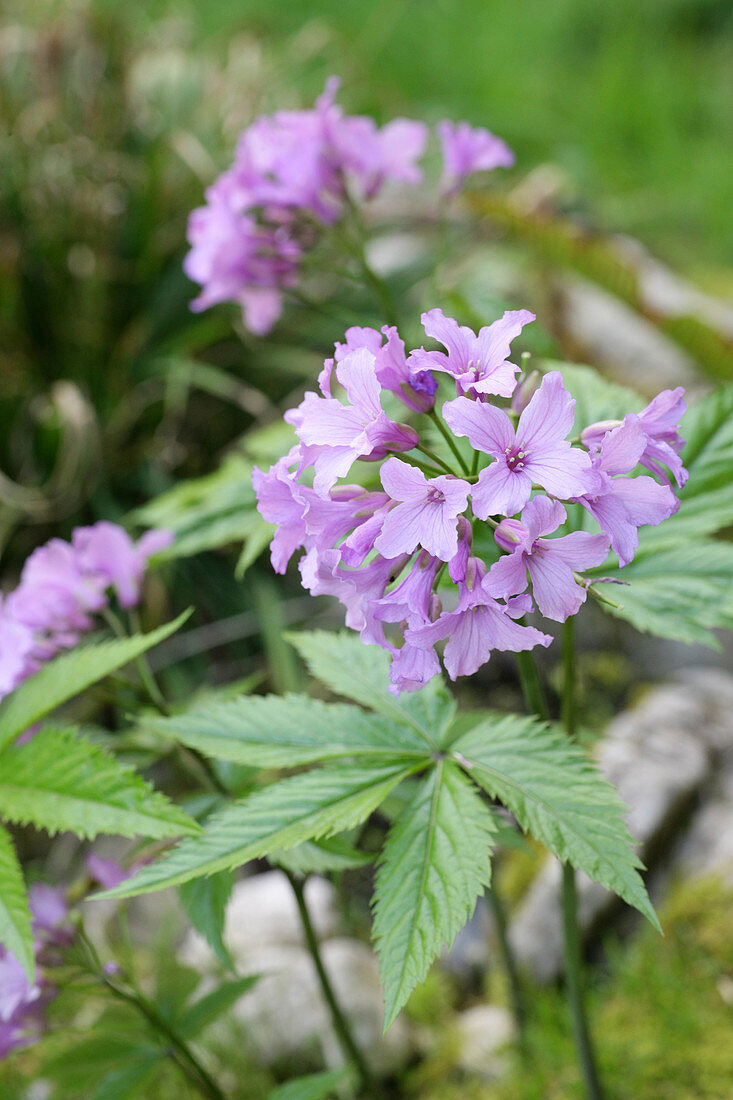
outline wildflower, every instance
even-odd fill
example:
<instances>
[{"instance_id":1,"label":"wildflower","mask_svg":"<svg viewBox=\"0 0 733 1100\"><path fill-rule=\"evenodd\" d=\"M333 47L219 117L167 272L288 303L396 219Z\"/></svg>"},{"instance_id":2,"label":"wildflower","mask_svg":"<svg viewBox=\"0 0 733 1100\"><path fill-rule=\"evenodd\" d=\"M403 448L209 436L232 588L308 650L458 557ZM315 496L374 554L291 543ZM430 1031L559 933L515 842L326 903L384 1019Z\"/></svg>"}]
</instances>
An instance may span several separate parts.
<instances>
[{"instance_id":1,"label":"wildflower","mask_svg":"<svg viewBox=\"0 0 733 1100\"><path fill-rule=\"evenodd\" d=\"M458 325L455 320L446 317L441 309L437 308L422 314L421 319L426 334L443 344L448 353L421 350L413 355L420 366L450 374L455 379L458 396L490 395L511 396L516 384L515 376L520 368L508 361L511 343L521 332L525 325L535 320L535 315L526 310L508 311L498 320L482 328L477 335L468 327Z\"/></svg>"},{"instance_id":2,"label":"wildflower","mask_svg":"<svg viewBox=\"0 0 733 1100\"><path fill-rule=\"evenodd\" d=\"M507 362L511 338L532 315L520 310L475 334L435 309L424 315L425 331L442 339L447 352L408 351L395 328L350 328L319 376L320 393L310 393L285 418L295 427L299 443L266 473L256 470L253 477L261 513L277 526L271 549L274 567L283 571L294 550L305 550L299 565L303 586L316 595L334 595L344 607L346 625L389 653L391 692L416 690L440 670L437 646L444 643L442 660L450 677L472 674L496 649L520 651L551 642L549 636L516 620L536 606L546 617L560 621L577 612L588 594L580 572L603 562L611 544L624 564L633 553L639 523L658 523L678 506L671 487L646 476L626 476L659 445L676 455L682 446L672 417L682 409L677 393L610 428L603 426L597 446L591 431L588 451L569 439L576 405L557 371L529 381L511 414L491 402L500 384L503 397L514 399L516 367ZM383 390L396 395L415 413L430 410L450 448L442 455L423 445L416 428L394 422L382 407ZM549 538L567 519L561 500L577 501L597 519L603 533L577 532ZM495 516L495 539L504 555L490 567L476 555L475 523ZM358 459L380 462L381 489L338 483ZM463 394L442 406L443 425L433 407L435 372L452 374ZM462 475L450 470L451 433L468 438L476 453ZM434 466L426 471L405 453L417 446ZM415 380L422 372L430 404L421 404ZM334 396L337 385L345 391L346 401ZM482 453L493 461L479 470Z\"/></svg>"},{"instance_id":3,"label":"wildflower","mask_svg":"<svg viewBox=\"0 0 733 1100\"><path fill-rule=\"evenodd\" d=\"M531 579L533 595L539 610L546 617L562 622L576 613L586 598L586 589L577 583L574 573L602 563L608 555L609 541L607 535L576 532L553 539L543 537L553 532L566 520L566 511L560 503L538 494L525 506L520 521L509 518L502 520L495 532L496 543L506 552L491 568L489 575L494 586L507 598L524 591L527 586L527 573Z\"/></svg>"},{"instance_id":4,"label":"wildflower","mask_svg":"<svg viewBox=\"0 0 733 1100\"><path fill-rule=\"evenodd\" d=\"M464 581L459 587L460 597L456 609L451 612L444 612L433 624L405 630L405 642L412 646L432 648L437 642L447 639L443 655L443 660L449 676L453 681L459 676L471 674L488 661L493 650L517 652L530 649L539 644L547 647L553 639L532 627L521 626L512 619L511 609L496 598L496 590L483 562L473 559L473 586Z\"/></svg>"},{"instance_id":5,"label":"wildflower","mask_svg":"<svg viewBox=\"0 0 733 1100\"><path fill-rule=\"evenodd\" d=\"M0 699L62 650L74 647L83 633L94 626L94 615L107 606L109 589L113 589L122 607L132 607L139 601L143 577L149 558L172 542L172 533L164 531L149 531L135 544L120 526L103 521L90 527L76 528L71 543L55 538L33 551L23 566L18 586L0 604Z\"/></svg>"},{"instance_id":6,"label":"wildflower","mask_svg":"<svg viewBox=\"0 0 733 1100\"><path fill-rule=\"evenodd\" d=\"M344 404L330 395L330 387L321 397L312 392L307 393L301 405L285 415L285 419L295 427L296 433L305 447L303 455L306 465L313 465L315 473L313 485L317 493L325 496L338 479L347 473L357 458L382 458L390 451L410 450L419 440L413 429L392 421L381 406L381 388L376 375L376 358L367 348L360 348L343 358L335 369L336 378L345 389L349 404Z\"/></svg>"},{"instance_id":7,"label":"wildflower","mask_svg":"<svg viewBox=\"0 0 733 1100\"><path fill-rule=\"evenodd\" d=\"M473 447L494 457L496 461L481 471L472 495L474 513L482 520L492 515L513 516L529 501L533 483L539 484L552 496L568 499L591 490L599 482L588 456L565 439L573 424L574 400L564 388L561 373L554 371L545 376L541 385L520 416L516 431L506 412L485 402L475 402L461 396L443 407L444 419L456 435L467 436Z\"/></svg>"},{"instance_id":8,"label":"wildflower","mask_svg":"<svg viewBox=\"0 0 733 1100\"><path fill-rule=\"evenodd\" d=\"M688 480L688 474L679 455L684 444L678 430L680 420L686 410L682 386L672 390L663 390L638 414L630 414L623 420L598 422L585 428L581 434L581 441L592 451L597 451L606 434L623 423L638 422L644 433L646 443L638 462L653 472L660 482L669 485L670 479L662 466L667 466L679 488Z\"/></svg>"},{"instance_id":9,"label":"wildflower","mask_svg":"<svg viewBox=\"0 0 733 1100\"><path fill-rule=\"evenodd\" d=\"M387 558L397 557L401 553L411 553L419 544L431 554L447 562L455 555L458 547L457 518L466 509L470 487L465 481L451 476L440 476L428 479L422 471L396 458L390 458L383 465L380 474L383 486L393 501L399 502L385 517L381 532L375 541L375 549Z\"/></svg>"},{"instance_id":10,"label":"wildflower","mask_svg":"<svg viewBox=\"0 0 733 1100\"><path fill-rule=\"evenodd\" d=\"M626 476L636 467L647 449L648 441L639 417L629 416L618 426L607 432L602 438L599 449L592 456L594 469L602 476L596 489L577 498L578 502L594 517L610 540L611 546L618 556L621 567L632 560L639 543L637 528L642 525L656 526L675 512L680 504L669 485L663 485L646 475L631 477Z\"/></svg>"},{"instance_id":11,"label":"wildflower","mask_svg":"<svg viewBox=\"0 0 733 1100\"><path fill-rule=\"evenodd\" d=\"M492 170L498 167L512 167L515 161L514 154L504 142L486 129L473 127L466 122L455 123L447 120L439 123L437 129L443 156L443 180L448 194L454 194L459 190L467 176L477 171Z\"/></svg>"},{"instance_id":12,"label":"wildflower","mask_svg":"<svg viewBox=\"0 0 733 1100\"><path fill-rule=\"evenodd\" d=\"M245 327L260 336L271 330L282 310L283 292L297 284L304 255L316 243L322 231L347 217L352 202L372 199L387 181L416 185L423 177L418 165L426 143L427 129L421 122L397 118L380 129L371 118L345 115L335 101L339 81L332 77L311 110L280 111L257 119L240 135L233 164L206 190L206 205L191 212L187 235L191 249L184 261L184 272L203 289L191 306L198 311L227 300L241 305Z\"/></svg>"}]
</instances>

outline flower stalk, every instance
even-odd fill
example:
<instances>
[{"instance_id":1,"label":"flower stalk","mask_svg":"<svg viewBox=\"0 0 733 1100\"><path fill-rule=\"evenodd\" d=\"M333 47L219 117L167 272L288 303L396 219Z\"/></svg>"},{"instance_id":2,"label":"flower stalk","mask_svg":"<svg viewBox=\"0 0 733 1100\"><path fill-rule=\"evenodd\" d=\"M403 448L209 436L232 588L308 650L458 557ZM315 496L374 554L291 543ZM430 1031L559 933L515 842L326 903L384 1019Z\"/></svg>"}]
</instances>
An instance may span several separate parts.
<instances>
[{"instance_id":1,"label":"flower stalk","mask_svg":"<svg viewBox=\"0 0 733 1100\"><path fill-rule=\"evenodd\" d=\"M305 897L305 880L285 869L285 874L293 891L301 920L307 947L315 967L323 995L330 1012L334 1028L345 1055L355 1068L361 1080L364 1093L371 1098L378 1098L380 1094L378 1087L364 1056L355 1040L348 1020L339 1003L323 962L317 935L313 926Z\"/></svg>"}]
</instances>

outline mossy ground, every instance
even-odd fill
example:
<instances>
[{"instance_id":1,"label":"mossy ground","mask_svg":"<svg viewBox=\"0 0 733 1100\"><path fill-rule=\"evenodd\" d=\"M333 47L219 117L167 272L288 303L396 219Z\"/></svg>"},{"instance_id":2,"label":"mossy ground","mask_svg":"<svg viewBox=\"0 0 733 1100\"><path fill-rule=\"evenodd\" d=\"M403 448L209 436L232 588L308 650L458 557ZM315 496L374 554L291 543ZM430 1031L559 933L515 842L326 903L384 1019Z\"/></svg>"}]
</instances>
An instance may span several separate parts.
<instances>
[{"instance_id":1,"label":"mossy ground","mask_svg":"<svg viewBox=\"0 0 733 1100\"><path fill-rule=\"evenodd\" d=\"M664 937L645 927L631 943L606 943L606 975L597 977L590 991L589 1008L608 1100L729 1100L733 1094L733 889L711 878L676 884L660 912ZM490 1083L460 1075L454 1070L455 1044L442 1037L428 1062L414 1071L408 1083L410 1096L424 1100L571 1100L584 1096L576 1068L562 990L547 989L532 992L529 1038L530 1062L521 1066L516 1058L510 1073L499 1082ZM445 1019L441 1033L450 1034L450 1022Z\"/></svg>"}]
</instances>

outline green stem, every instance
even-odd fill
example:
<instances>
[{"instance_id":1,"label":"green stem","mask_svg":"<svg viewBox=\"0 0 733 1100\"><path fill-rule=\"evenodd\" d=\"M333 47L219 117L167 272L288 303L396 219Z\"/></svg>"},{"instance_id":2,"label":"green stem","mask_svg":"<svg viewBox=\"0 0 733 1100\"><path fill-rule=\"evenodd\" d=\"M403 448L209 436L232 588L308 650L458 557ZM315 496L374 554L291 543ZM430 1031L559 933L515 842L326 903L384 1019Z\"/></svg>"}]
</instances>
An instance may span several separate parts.
<instances>
[{"instance_id":1,"label":"green stem","mask_svg":"<svg viewBox=\"0 0 733 1100\"><path fill-rule=\"evenodd\" d=\"M596 1065L593 1046L584 1005L582 970L582 948L577 909L577 893L574 868L566 863L562 863L562 910L565 946L565 964L566 992L577 1056L586 1096L590 1100L604 1100ZM569 737L574 736L576 719L575 702L575 655L573 621L568 618L563 629L563 667L562 722ZM528 709L544 720L549 720L549 710L535 661L530 652L522 652L516 655L523 693Z\"/></svg>"},{"instance_id":2,"label":"green stem","mask_svg":"<svg viewBox=\"0 0 733 1100\"><path fill-rule=\"evenodd\" d=\"M440 467L444 473L453 474L451 468L430 449L420 443L416 443L415 448L431 459L431 461Z\"/></svg>"},{"instance_id":3,"label":"green stem","mask_svg":"<svg viewBox=\"0 0 733 1100\"><path fill-rule=\"evenodd\" d=\"M565 863L562 868L562 907L565 947L565 962L566 994L578 1059L588 1100L602 1100L603 1094L598 1073L593 1045L584 1002L582 946L578 917L577 891L575 871L571 864ZM561 716L564 728L569 737L574 737L576 728L576 680L574 622L572 616L564 623L562 643L563 683Z\"/></svg>"},{"instance_id":4,"label":"green stem","mask_svg":"<svg viewBox=\"0 0 733 1100\"><path fill-rule=\"evenodd\" d=\"M565 862L562 866L562 907L565 944L565 963L566 995L571 1018L576 1051L588 1100L602 1100L603 1093L596 1065L594 1051L584 1004L582 965L582 950L577 913L577 892L574 867Z\"/></svg>"},{"instance_id":5,"label":"green stem","mask_svg":"<svg viewBox=\"0 0 733 1100\"><path fill-rule=\"evenodd\" d=\"M315 967L324 997L328 1005L334 1027L345 1054L353 1064L361 1079L364 1091L368 1097L377 1099L380 1094L375 1081L362 1053L354 1040L349 1023L338 1002L332 985L324 966L317 937L310 916L304 894L304 881L287 870L285 872L293 891L300 916L307 946Z\"/></svg>"},{"instance_id":6,"label":"green stem","mask_svg":"<svg viewBox=\"0 0 733 1100\"><path fill-rule=\"evenodd\" d=\"M131 992L120 987L107 976L103 974L101 980L105 986L116 998L133 1006L148 1022L170 1047L169 1055L182 1071L188 1080L209 1100L225 1100L225 1095L216 1082L200 1062L187 1044L164 1019L150 1001L137 992Z\"/></svg>"},{"instance_id":7,"label":"green stem","mask_svg":"<svg viewBox=\"0 0 733 1100\"><path fill-rule=\"evenodd\" d=\"M527 1016L524 996L514 955L508 938L506 914L503 903L493 880L487 892L487 898L493 915L499 948L508 981L509 997L516 1026L519 1049L523 1056L527 1055L526 1027Z\"/></svg>"},{"instance_id":8,"label":"green stem","mask_svg":"<svg viewBox=\"0 0 733 1100\"><path fill-rule=\"evenodd\" d=\"M89 961L86 966L108 991L117 999L130 1005L150 1024L153 1029L165 1042L168 1048L167 1053L185 1076L207 1100L226 1100L225 1094L198 1059L186 1042L160 1014L154 1004L146 998L128 981L129 988L124 988L105 972L95 948L82 929L79 938Z\"/></svg>"},{"instance_id":9,"label":"green stem","mask_svg":"<svg viewBox=\"0 0 733 1100\"><path fill-rule=\"evenodd\" d=\"M469 475L469 468L459 450L457 446L454 438L434 408L427 413L444 438L465 475Z\"/></svg>"},{"instance_id":10,"label":"green stem","mask_svg":"<svg viewBox=\"0 0 733 1100\"><path fill-rule=\"evenodd\" d=\"M549 710L535 660L529 651L523 651L516 654L520 682L526 705L531 712L545 721L549 720Z\"/></svg>"}]
</instances>

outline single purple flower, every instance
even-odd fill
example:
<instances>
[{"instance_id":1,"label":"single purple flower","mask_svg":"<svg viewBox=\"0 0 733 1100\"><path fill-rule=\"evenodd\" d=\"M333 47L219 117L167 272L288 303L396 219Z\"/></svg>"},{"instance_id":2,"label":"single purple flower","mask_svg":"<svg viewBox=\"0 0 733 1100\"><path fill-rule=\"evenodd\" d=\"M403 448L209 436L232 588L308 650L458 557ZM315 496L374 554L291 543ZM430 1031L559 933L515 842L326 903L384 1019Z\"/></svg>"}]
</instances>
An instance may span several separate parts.
<instances>
[{"instance_id":1,"label":"single purple flower","mask_svg":"<svg viewBox=\"0 0 733 1100\"><path fill-rule=\"evenodd\" d=\"M576 532L553 539L543 537L555 531L566 520L566 512L561 504L544 496L535 496L523 509L521 522L514 519L503 519L495 532L496 543L507 552L491 567L489 575L493 585L506 598L524 591L527 586L527 572L531 580L534 598L541 613L548 618L561 622L577 612L586 598L586 589L575 581L574 573L601 564L608 555L609 541L607 535Z\"/></svg>"},{"instance_id":2,"label":"single purple flower","mask_svg":"<svg viewBox=\"0 0 733 1100\"><path fill-rule=\"evenodd\" d=\"M418 690L440 673L440 662L437 654L432 646L414 645L407 641L393 654L389 670L390 685L389 690L393 695L399 695L403 692Z\"/></svg>"},{"instance_id":3,"label":"single purple flower","mask_svg":"<svg viewBox=\"0 0 733 1100\"><path fill-rule=\"evenodd\" d=\"M124 882L134 873L135 865L129 870L124 869L116 860L103 858L93 851L86 856L85 865L87 872L92 879L106 890L112 889Z\"/></svg>"},{"instance_id":4,"label":"single purple flower","mask_svg":"<svg viewBox=\"0 0 733 1100\"><path fill-rule=\"evenodd\" d=\"M439 123L436 127L441 146L443 161L443 181L448 194L454 194L459 190L467 176L477 171L492 170L498 167L513 167L515 160L514 154L504 141L492 134L487 129L473 127L467 122L454 122L446 120Z\"/></svg>"},{"instance_id":5,"label":"single purple flower","mask_svg":"<svg viewBox=\"0 0 733 1100\"><path fill-rule=\"evenodd\" d=\"M449 677L454 680L459 676L471 674L488 661L493 650L517 652L530 649L539 644L546 646L552 642L552 638L533 628L517 624L511 616L511 609L495 599L496 591L482 564L474 558L474 582L471 588L468 583L461 584L459 603L454 611L444 613L432 624L405 631L405 642L415 646L431 648L439 641L447 639L443 659Z\"/></svg>"},{"instance_id":6,"label":"single purple flower","mask_svg":"<svg viewBox=\"0 0 733 1100\"><path fill-rule=\"evenodd\" d=\"M586 452L572 446L565 438L572 428L575 401L564 387L561 372L554 371L545 376L540 387L521 414L516 430L505 412L485 402L474 402L462 396L444 405L443 412L445 420L456 435L467 436L474 448L494 457L496 461L482 471L472 492L473 509L478 518L484 519L497 514L507 516L515 515L529 500L533 483L540 484L550 495L563 499L573 498L593 490L599 481Z\"/></svg>"},{"instance_id":7,"label":"single purple flower","mask_svg":"<svg viewBox=\"0 0 733 1100\"><path fill-rule=\"evenodd\" d=\"M525 325L535 320L535 315L526 310L508 311L499 319L488 326L482 327L477 336L472 329L460 325L453 319L445 316L441 309L435 308L421 315L421 320L426 334L443 344L448 353L421 350L411 353L416 365L450 374L455 380L458 395L480 396L491 395L510 397L516 385L515 375L521 368L508 361L511 342L519 335Z\"/></svg>"},{"instance_id":8,"label":"single purple flower","mask_svg":"<svg viewBox=\"0 0 733 1100\"><path fill-rule=\"evenodd\" d=\"M372 328L355 326L346 330L346 343L337 343L335 348L335 363L339 363L352 352L362 348L369 350L375 357L375 372L381 387L394 393L407 407L416 412L426 412L434 406L437 384L431 372L420 365L413 352L409 358L406 354L404 342L394 326L385 325L380 332ZM318 381L323 393L329 394L334 364L334 360L327 360Z\"/></svg>"},{"instance_id":9,"label":"single purple flower","mask_svg":"<svg viewBox=\"0 0 733 1100\"><path fill-rule=\"evenodd\" d=\"M686 410L683 387L661 391L639 414L629 414L624 420L598 422L587 427L581 434L582 443L592 451L597 451L607 432L637 417L646 437L646 445L638 463L648 468L663 484L670 484L670 477L662 467L667 466L679 488L685 484L689 475L683 464L680 454L684 446L684 441L679 434L680 421Z\"/></svg>"},{"instance_id":10,"label":"single purple flower","mask_svg":"<svg viewBox=\"0 0 733 1100\"><path fill-rule=\"evenodd\" d=\"M380 472L382 484L390 497L399 502L385 517L381 533L375 541L375 549L385 558L394 558L403 553L412 553L419 544L431 554L447 562L456 554L458 546L457 517L466 510L470 487L467 482L451 476L440 476L428 479L422 471L393 457L385 462Z\"/></svg>"},{"instance_id":11,"label":"single purple flower","mask_svg":"<svg viewBox=\"0 0 733 1100\"><path fill-rule=\"evenodd\" d=\"M401 451L412 449L419 440L415 430L391 420L381 407L381 388L376 375L375 356L364 347L347 355L335 368L336 378L346 391L349 405L329 396L321 397L309 391L298 408L285 414L286 421L292 424L305 448L302 453L303 467L313 464L314 470L313 486L318 495L326 496L336 481L347 473L357 458L376 459L384 457L390 450Z\"/></svg>"},{"instance_id":12,"label":"single purple flower","mask_svg":"<svg viewBox=\"0 0 733 1100\"><path fill-rule=\"evenodd\" d=\"M609 538L622 567L631 561L639 542L637 528L642 525L657 525L677 511L680 503L669 485L662 485L647 475L626 477L640 461L647 447L648 441L639 417L629 415L622 424L606 433L602 438L599 449L592 457L594 469L600 474L599 485L595 490L577 497L577 501L593 515Z\"/></svg>"}]
</instances>

